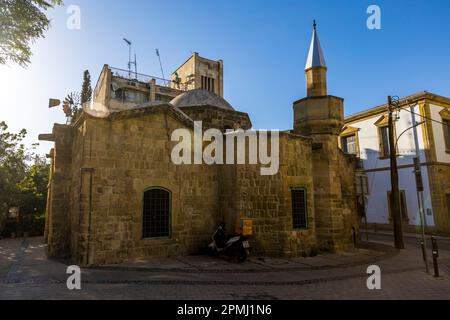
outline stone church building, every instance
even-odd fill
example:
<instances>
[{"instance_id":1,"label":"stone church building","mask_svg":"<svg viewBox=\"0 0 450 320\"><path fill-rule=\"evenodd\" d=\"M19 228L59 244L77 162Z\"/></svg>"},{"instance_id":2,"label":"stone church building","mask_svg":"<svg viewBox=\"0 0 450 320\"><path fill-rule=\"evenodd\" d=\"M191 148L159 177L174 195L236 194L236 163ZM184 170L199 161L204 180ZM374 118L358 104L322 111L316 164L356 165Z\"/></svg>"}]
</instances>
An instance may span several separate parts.
<instances>
[{"instance_id":1,"label":"stone church building","mask_svg":"<svg viewBox=\"0 0 450 320\"><path fill-rule=\"evenodd\" d=\"M252 129L252 124L248 114L234 109L223 97L223 62L208 60L195 54L173 73L171 81L135 74L105 66L95 89L92 103L104 109L97 113L84 111L71 125L54 124L52 134L42 134L39 139L55 143L50 155L51 167L45 235L49 257L70 258L74 263L86 266L123 262L129 260L195 254L207 247L213 233L221 221L227 221L229 231L233 231L237 220L247 218L253 221L252 244L257 255L294 257L310 255L321 250L345 250L353 246L359 233L355 181L359 163L356 157L344 154L338 147L339 135L344 124L343 99L327 94L327 68L315 26L306 66L307 97L293 103L293 129L279 133L279 173L268 177L260 174L260 165L175 165L171 159L171 152L176 143L170 140L173 131L182 128L194 131L194 121L202 121L204 130L215 128L222 130Z\"/></svg>"}]
</instances>

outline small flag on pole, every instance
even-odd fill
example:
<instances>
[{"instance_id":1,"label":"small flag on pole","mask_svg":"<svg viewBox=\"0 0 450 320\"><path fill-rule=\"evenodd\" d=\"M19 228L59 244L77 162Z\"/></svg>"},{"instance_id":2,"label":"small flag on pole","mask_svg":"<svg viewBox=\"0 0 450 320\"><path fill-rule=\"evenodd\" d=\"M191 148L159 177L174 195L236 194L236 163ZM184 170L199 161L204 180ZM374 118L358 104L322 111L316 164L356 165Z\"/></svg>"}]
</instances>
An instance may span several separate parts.
<instances>
[{"instance_id":1,"label":"small flag on pole","mask_svg":"<svg viewBox=\"0 0 450 320\"><path fill-rule=\"evenodd\" d=\"M61 103L62 102L58 99L49 99L49 108L53 108L59 106Z\"/></svg>"}]
</instances>

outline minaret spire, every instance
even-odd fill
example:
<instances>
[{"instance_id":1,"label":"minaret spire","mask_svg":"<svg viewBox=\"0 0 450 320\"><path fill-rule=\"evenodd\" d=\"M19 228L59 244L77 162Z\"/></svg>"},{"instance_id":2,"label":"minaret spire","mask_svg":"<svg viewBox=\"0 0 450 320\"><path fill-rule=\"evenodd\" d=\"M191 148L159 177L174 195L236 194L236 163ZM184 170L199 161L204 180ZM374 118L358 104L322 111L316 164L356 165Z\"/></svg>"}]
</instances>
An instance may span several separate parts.
<instances>
[{"instance_id":1,"label":"minaret spire","mask_svg":"<svg viewBox=\"0 0 450 320\"><path fill-rule=\"evenodd\" d=\"M327 67L325 59L321 45L319 39L317 31L317 24L315 19L313 22L313 33L305 69L305 71L307 78L307 86L308 96L327 96L327 81L326 79Z\"/></svg>"},{"instance_id":2,"label":"minaret spire","mask_svg":"<svg viewBox=\"0 0 450 320\"><path fill-rule=\"evenodd\" d=\"M344 116L343 99L333 96L327 94L327 68L317 32L317 24L315 20L312 25L313 32L312 39L305 71L307 87L307 97L304 98L294 103L294 132L300 135L312 137L314 142L323 145L322 154L326 155L334 152L334 148L338 145L339 135L344 125ZM330 163L328 157L324 164L328 165ZM331 236L326 232L325 237ZM332 170L336 170L335 166ZM330 183L333 183L331 178Z\"/></svg>"},{"instance_id":3,"label":"minaret spire","mask_svg":"<svg viewBox=\"0 0 450 320\"><path fill-rule=\"evenodd\" d=\"M315 19L313 22L313 33L306 65L305 70L316 67L327 67L325 60L325 59L321 45L319 39L317 31L317 24Z\"/></svg>"}]
</instances>

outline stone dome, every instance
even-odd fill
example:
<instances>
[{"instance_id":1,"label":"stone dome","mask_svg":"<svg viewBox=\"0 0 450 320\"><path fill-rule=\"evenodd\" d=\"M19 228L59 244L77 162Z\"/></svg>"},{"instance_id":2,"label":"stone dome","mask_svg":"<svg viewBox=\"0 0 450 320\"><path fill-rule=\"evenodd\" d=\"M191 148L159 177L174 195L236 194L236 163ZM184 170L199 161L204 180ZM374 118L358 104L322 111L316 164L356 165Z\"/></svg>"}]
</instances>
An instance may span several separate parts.
<instances>
[{"instance_id":1,"label":"stone dome","mask_svg":"<svg viewBox=\"0 0 450 320\"><path fill-rule=\"evenodd\" d=\"M201 89L196 89L184 93L178 96L171 101L171 104L178 108L200 106L211 106L234 111L234 109L226 100L219 96L209 91Z\"/></svg>"}]
</instances>

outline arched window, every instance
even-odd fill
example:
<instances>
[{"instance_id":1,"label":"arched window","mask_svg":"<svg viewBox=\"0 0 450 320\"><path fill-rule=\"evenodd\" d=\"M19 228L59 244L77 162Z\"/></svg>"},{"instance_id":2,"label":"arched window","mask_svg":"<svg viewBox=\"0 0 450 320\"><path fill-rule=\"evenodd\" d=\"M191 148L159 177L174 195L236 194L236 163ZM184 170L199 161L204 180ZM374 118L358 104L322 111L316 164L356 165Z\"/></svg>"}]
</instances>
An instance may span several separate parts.
<instances>
[{"instance_id":1,"label":"arched window","mask_svg":"<svg viewBox=\"0 0 450 320\"><path fill-rule=\"evenodd\" d=\"M170 238L171 234L171 192L162 188L151 188L144 191L143 208L143 239L154 238Z\"/></svg>"}]
</instances>

